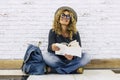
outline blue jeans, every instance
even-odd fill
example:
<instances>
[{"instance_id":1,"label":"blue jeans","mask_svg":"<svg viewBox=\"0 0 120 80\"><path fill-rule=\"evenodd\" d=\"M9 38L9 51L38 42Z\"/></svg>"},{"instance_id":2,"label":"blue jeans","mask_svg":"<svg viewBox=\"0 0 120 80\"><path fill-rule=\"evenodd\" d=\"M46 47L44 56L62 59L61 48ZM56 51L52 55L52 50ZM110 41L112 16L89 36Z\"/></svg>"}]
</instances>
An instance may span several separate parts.
<instances>
[{"instance_id":1,"label":"blue jeans","mask_svg":"<svg viewBox=\"0 0 120 80\"><path fill-rule=\"evenodd\" d=\"M90 63L90 56L89 58L88 54L84 53L82 53L82 57L80 58L81 57L76 57L72 60L70 60L70 61L66 59L65 61L64 59L64 61L59 58L58 56L53 53L50 53L49 52L42 54L43 56L43 58L46 64L50 67L56 70L58 72L56 73L64 74L68 74L74 71L80 67L81 67L85 66L89 61Z\"/></svg>"}]
</instances>

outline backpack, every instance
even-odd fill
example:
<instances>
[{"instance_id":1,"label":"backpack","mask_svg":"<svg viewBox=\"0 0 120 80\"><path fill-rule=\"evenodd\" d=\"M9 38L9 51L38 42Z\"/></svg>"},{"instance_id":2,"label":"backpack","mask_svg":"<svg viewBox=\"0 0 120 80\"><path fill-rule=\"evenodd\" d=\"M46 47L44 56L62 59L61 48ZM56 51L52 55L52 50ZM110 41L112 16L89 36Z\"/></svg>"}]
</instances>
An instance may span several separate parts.
<instances>
[{"instance_id":1,"label":"backpack","mask_svg":"<svg viewBox=\"0 0 120 80\"><path fill-rule=\"evenodd\" d=\"M43 60L42 54L40 49L39 48L39 47L33 45L29 45L25 54L23 63L22 67L22 71L27 74L33 75L37 75L44 74L44 70L45 64Z\"/></svg>"}]
</instances>

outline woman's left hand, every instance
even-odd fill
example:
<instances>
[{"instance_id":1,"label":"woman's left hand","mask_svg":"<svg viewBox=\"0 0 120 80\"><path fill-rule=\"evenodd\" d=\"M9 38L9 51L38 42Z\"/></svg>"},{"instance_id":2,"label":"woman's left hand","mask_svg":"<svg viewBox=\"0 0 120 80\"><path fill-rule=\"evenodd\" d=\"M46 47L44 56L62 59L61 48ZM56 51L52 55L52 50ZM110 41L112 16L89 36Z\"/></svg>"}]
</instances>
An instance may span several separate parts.
<instances>
[{"instance_id":1,"label":"woman's left hand","mask_svg":"<svg viewBox=\"0 0 120 80\"><path fill-rule=\"evenodd\" d=\"M71 55L65 54L66 55L64 55L66 59L67 57L67 60L72 60L73 58L73 56Z\"/></svg>"}]
</instances>

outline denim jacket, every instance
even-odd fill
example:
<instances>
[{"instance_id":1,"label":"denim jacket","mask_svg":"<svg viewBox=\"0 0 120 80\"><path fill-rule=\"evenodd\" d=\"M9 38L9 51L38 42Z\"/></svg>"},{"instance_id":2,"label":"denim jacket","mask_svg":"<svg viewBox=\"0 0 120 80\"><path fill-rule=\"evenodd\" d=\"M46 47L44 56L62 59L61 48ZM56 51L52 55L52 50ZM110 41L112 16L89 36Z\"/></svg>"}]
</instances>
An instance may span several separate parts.
<instances>
[{"instance_id":1,"label":"denim jacket","mask_svg":"<svg viewBox=\"0 0 120 80\"><path fill-rule=\"evenodd\" d=\"M44 74L44 69L45 63L44 63L41 51L39 48L39 47L33 45L29 45L27 49L25 54L23 63L22 67L22 71L27 74L33 75L37 75Z\"/></svg>"}]
</instances>

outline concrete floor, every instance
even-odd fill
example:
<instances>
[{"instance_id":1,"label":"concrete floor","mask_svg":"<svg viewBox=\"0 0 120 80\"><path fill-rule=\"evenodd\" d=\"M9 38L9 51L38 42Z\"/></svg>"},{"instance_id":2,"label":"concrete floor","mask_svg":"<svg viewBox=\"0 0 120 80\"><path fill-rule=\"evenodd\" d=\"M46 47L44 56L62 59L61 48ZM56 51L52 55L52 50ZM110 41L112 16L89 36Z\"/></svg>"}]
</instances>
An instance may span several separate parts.
<instances>
[{"instance_id":1,"label":"concrete floor","mask_svg":"<svg viewBox=\"0 0 120 80\"><path fill-rule=\"evenodd\" d=\"M79 74L65 75L54 74L48 75L43 75L39 76L33 75L29 76L28 80L120 80L120 74L117 74L110 70L85 70L83 74Z\"/></svg>"},{"instance_id":2,"label":"concrete floor","mask_svg":"<svg viewBox=\"0 0 120 80\"><path fill-rule=\"evenodd\" d=\"M29 80L120 80L120 73L117 74L110 70L84 70L84 73L82 74L54 74L40 75L31 75L26 79ZM4 80L12 80L11 79L14 80L22 80L19 78L20 79L16 79L18 78L14 79L16 75L17 76L27 75L25 74L20 70L0 70L0 76L2 77L3 76L11 76L14 78L8 79L9 78L5 79L5 77L4 77ZM0 80L3 80L2 78L0 78Z\"/></svg>"},{"instance_id":3,"label":"concrete floor","mask_svg":"<svg viewBox=\"0 0 120 80\"><path fill-rule=\"evenodd\" d=\"M37 76L38 75L33 75L29 76L27 80L120 80L120 74L117 74L110 70L85 70L83 74L77 74L65 75L55 74L43 75L39 75Z\"/></svg>"}]
</instances>

